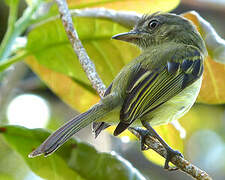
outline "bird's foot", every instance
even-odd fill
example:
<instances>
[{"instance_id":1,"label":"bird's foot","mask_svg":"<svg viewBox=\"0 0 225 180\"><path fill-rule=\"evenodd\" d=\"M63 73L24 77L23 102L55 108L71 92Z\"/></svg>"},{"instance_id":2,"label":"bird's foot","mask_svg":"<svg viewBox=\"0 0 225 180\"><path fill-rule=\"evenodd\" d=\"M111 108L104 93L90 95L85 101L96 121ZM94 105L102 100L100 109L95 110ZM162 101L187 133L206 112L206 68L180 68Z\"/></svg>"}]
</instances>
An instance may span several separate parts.
<instances>
[{"instance_id":1,"label":"bird's foot","mask_svg":"<svg viewBox=\"0 0 225 180\"><path fill-rule=\"evenodd\" d=\"M173 157L177 155L178 156L183 157L183 155L178 151L174 150L169 146L168 145L163 147L166 149L167 154L164 166L164 170L165 169L169 171L174 171L179 169L176 167L171 167L170 168L169 163ZM141 145L141 149L142 151L150 149L145 143L146 137L150 135L151 136L155 138L154 134L149 131L142 128L136 127L130 127L130 129L132 129L137 132L140 136Z\"/></svg>"},{"instance_id":2,"label":"bird's foot","mask_svg":"<svg viewBox=\"0 0 225 180\"><path fill-rule=\"evenodd\" d=\"M140 137L141 147L141 151L144 151L149 149L149 148L145 143L145 138L150 135L151 136L153 136L149 131L139 127L129 127L132 129L136 131L136 133L137 131Z\"/></svg>"},{"instance_id":3,"label":"bird's foot","mask_svg":"<svg viewBox=\"0 0 225 180\"><path fill-rule=\"evenodd\" d=\"M165 159L164 169L166 169L170 171L174 171L180 169L176 167L171 167L170 168L169 163L173 157L177 155L178 156L183 157L183 155L178 151L171 149L173 148L167 147L166 149L167 153L166 160Z\"/></svg>"}]
</instances>

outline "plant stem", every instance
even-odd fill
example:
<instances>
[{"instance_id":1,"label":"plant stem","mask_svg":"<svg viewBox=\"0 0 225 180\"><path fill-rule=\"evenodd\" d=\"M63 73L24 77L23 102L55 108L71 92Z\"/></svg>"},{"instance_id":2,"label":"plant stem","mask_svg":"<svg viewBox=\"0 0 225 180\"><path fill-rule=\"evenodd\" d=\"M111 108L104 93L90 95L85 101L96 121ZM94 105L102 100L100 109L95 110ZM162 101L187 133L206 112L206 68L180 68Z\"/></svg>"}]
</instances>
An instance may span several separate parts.
<instances>
[{"instance_id":1,"label":"plant stem","mask_svg":"<svg viewBox=\"0 0 225 180\"><path fill-rule=\"evenodd\" d=\"M0 71L4 70L5 69L14 63L19 61L22 60L22 59L30 54L29 52L24 50L24 51L21 52L11 58L6 60L2 62L0 62Z\"/></svg>"},{"instance_id":2,"label":"plant stem","mask_svg":"<svg viewBox=\"0 0 225 180\"><path fill-rule=\"evenodd\" d=\"M12 46L12 42L11 38L15 28L15 22L17 18L18 8L18 1L16 4L14 1L10 1L10 5L9 3L10 8L9 13L8 24L5 36L4 37L0 46L0 61L5 58L5 54L9 54L6 52L10 51L10 46Z\"/></svg>"},{"instance_id":3,"label":"plant stem","mask_svg":"<svg viewBox=\"0 0 225 180\"><path fill-rule=\"evenodd\" d=\"M0 61L2 61L6 59L10 54L12 49L12 46L18 36L20 36L24 31L30 25L32 16L35 13L41 2L41 0L33 0L33 1L32 5L27 7L22 16L15 22L16 16L14 18L9 16L10 27L9 25L7 31L0 48ZM11 16L13 16L13 11L12 14ZM11 9L10 7L10 11L11 13ZM17 4L16 7L17 9ZM15 12L14 13L15 15Z\"/></svg>"},{"instance_id":4,"label":"plant stem","mask_svg":"<svg viewBox=\"0 0 225 180\"><path fill-rule=\"evenodd\" d=\"M87 76L95 90L96 90L101 97L102 97L106 89L106 88L99 76L95 68L95 66L94 64L89 57L79 38L77 33L73 26L73 23L72 18L69 12L68 6L65 0L56 0L57 4L58 4L59 10L64 27L67 35L72 45L73 49L77 56Z\"/></svg>"}]
</instances>

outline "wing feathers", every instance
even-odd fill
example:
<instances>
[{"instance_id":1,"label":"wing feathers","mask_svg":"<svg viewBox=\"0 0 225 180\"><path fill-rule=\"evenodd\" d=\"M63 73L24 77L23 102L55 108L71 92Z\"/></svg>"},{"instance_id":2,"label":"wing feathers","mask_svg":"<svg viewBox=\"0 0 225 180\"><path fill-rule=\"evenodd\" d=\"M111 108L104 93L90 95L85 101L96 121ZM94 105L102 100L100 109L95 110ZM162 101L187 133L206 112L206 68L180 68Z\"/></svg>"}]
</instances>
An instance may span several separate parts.
<instances>
[{"instance_id":1,"label":"wing feathers","mask_svg":"<svg viewBox=\"0 0 225 180\"><path fill-rule=\"evenodd\" d=\"M181 67L184 72L185 72L189 70L193 63L193 61L191 60L186 60L186 59L182 62Z\"/></svg>"},{"instance_id":2,"label":"wing feathers","mask_svg":"<svg viewBox=\"0 0 225 180\"><path fill-rule=\"evenodd\" d=\"M147 69L143 64L140 68L131 79L126 92L127 94L124 100L122 108L120 112L120 118L121 122L117 127L114 133L117 135L123 131L135 120L139 118L152 111L166 102L170 99L175 96L188 86L198 79L202 75L203 69L203 58L197 50L192 48L185 53L188 54L187 59L180 60L183 56L176 52L172 57L170 61L166 61L164 66L160 69L153 69L155 70Z\"/></svg>"},{"instance_id":3,"label":"wing feathers","mask_svg":"<svg viewBox=\"0 0 225 180\"><path fill-rule=\"evenodd\" d=\"M168 68L168 72L171 73L175 74L178 70L180 65L179 63L175 62L168 62L167 64Z\"/></svg>"},{"instance_id":4,"label":"wing feathers","mask_svg":"<svg viewBox=\"0 0 225 180\"><path fill-rule=\"evenodd\" d=\"M143 75L139 77L141 78L137 80L139 82L137 86L135 83L132 84L136 85L134 88L130 88L129 93L129 95L127 99L125 99L123 106L120 113L120 119L128 119L130 114L132 114L132 112L135 108L136 103L139 102L140 98L143 97L143 93L146 93L146 90L151 83L157 78L158 74L159 73L148 73L148 75L146 76L147 72L146 74L141 74ZM142 81L139 80L141 79ZM146 78L143 78L144 77Z\"/></svg>"}]
</instances>

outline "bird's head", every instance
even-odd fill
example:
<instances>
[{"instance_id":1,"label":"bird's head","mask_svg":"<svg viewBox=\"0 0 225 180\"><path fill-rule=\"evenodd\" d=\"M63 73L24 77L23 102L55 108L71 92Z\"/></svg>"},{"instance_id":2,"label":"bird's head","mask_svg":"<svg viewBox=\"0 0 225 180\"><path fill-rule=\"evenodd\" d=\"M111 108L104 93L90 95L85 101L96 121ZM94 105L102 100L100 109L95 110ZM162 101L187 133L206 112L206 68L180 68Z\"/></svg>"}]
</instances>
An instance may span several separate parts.
<instances>
[{"instance_id":1,"label":"bird's head","mask_svg":"<svg viewBox=\"0 0 225 180\"><path fill-rule=\"evenodd\" d=\"M140 18L134 28L130 32L124 33L119 34L112 37L114 39L130 42L138 46L144 50L151 46L158 45L169 42L181 43L195 46L199 48L203 53L205 50L205 46L203 41L200 35L193 24L188 20L181 16L169 13L160 13L159 12L149 15L145 15Z\"/></svg>"}]
</instances>

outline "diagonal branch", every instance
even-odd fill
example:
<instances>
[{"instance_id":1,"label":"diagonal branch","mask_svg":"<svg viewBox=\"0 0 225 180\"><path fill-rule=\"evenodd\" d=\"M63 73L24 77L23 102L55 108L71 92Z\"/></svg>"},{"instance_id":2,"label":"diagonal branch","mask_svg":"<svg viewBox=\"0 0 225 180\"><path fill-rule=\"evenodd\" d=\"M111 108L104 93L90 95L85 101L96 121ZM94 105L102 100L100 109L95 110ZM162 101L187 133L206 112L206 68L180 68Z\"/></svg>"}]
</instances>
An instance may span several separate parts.
<instances>
[{"instance_id":1,"label":"diagonal branch","mask_svg":"<svg viewBox=\"0 0 225 180\"><path fill-rule=\"evenodd\" d=\"M93 88L97 90L101 97L102 96L105 90L105 86L99 77L96 71L95 67L93 63L90 59L87 53L78 37L78 35L75 29L74 29L72 20L67 4L65 0L56 0L57 3L59 8L60 16L62 20L65 30L70 41L76 54L77 54L79 60L83 68L92 84ZM205 172L196 167L186 160L180 157L175 156L172 160L172 163L177 166L181 170L187 173L193 177L200 180L211 180L210 176ZM166 151L160 143L156 140L150 136L147 138L145 138L145 144L162 156L166 158ZM139 135L137 131L130 129L130 130L133 134L139 138ZM94 14L92 16L99 17L102 15L98 13ZM129 16L131 14L127 14L130 18L131 17L133 16ZM133 17L136 17L138 16L134 14ZM123 18L121 22L125 22ZM107 9L103 11L107 12ZM134 19L133 24L135 20L136 22L135 18ZM75 11L78 12L80 11ZM132 20L131 23L132 25Z\"/></svg>"},{"instance_id":2,"label":"diagonal branch","mask_svg":"<svg viewBox=\"0 0 225 180\"><path fill-rule=\"evenodd\" d=\"M174 156L171 160L172 163L181 170L186 173L195 178L199 180L212 180L212 179L206 172L195 166L185 159L179 156ZM153 150L163 157L166 158L167 154L167 152L166 150L161 143L160 143L154 138L150 136L147 136L145 139L145 143L148 147L149 148ZM137 130L134 129L136 128L129 128L129 131L133 134L139 139L140 139L140 135Z\"/></svg>"},{"instance_id":3,"label":"diagonal branch","mask_svg":"<svg viewBox=\"0 0 225 180\"><path fill-rule=\"evenodd\" d=\"M59 8L60 16L64 26L65 30L75 52L86 74L94 89L97 90L98 94L102 97L106 88L96 71L95 66L89 57L79 38L77 33L73 26L72 18L69 11L68 6L65 0L56 0L57 3Z\"/></svg>"}]
</instances>

